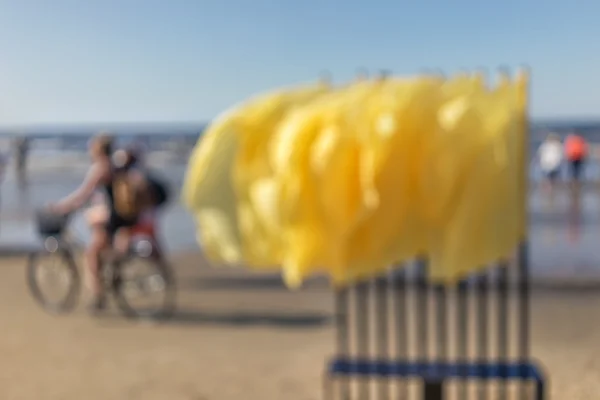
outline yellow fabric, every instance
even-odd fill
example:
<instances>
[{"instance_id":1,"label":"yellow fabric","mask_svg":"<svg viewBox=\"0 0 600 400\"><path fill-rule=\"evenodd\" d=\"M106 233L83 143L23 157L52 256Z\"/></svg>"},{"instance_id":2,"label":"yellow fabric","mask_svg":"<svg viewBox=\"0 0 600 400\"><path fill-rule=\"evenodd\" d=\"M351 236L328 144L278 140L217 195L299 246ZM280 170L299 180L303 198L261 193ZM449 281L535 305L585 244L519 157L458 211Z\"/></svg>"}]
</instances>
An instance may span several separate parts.
<instances>
[{"instance_id":1,"label":"yellow fabric","mask_svg":"<svg viewBox=\"0 0 600 400\"><path fill-rule=\"evenodd\" d=\"M495 88L487 89L482 75L462 74L449 79L430 77L361 81L335 90L319 85L295 88L261 96L235 109L215 121L198 144L190 161L183 192L184 201L196 217L200 243L211 260L231 264L243 263L254 269L281 268L287 285L297 287L307 277L317 272L326 272L337 285L377 275L393 263L423 256L430 259L430 279L451 284L479 270L495 260L510 256L524 231L525 199L524 161L527 95L526 76L513 81L503 74Z\"/></svg>"},{"instance_id":2,"label":"yellow fabric","mask_svg":"<svg viewBox=\"0 0 600 400\"><path fill-rule=\"evenodd\" d=\"M460 229L458 225L465 217L457 214L465 193L466 187L472 183L471 178L476 159L484 146L484 135L481 135L482 121L474 102L477 97L483 97L484 90L480 81L460 78L460 82L449 82L442 89L445 101L439 110L435 118L438 123L437 129L432 132L426 144L426 153L422 159L419 182L422 201L420 210L427 228L427 253L430 259L430 273L436 280L453 275L458 275L457 269L463 267L455 264L447 265L450 261L452 235L456 234ZM461 95L470 92L471 96Z\"/></svg>"},{"instance_id":3,"label":"yellow fabric","mask_svg":"<svg viewBox=\"0 0 600 400\"><path fill-rule=\"evenodd\" d=\"M232 173L233 163L238 150L237 117L240 112L237 108L218 117L205 132L203 136L199 141L191 155L182 190L182 200L193 214L197 227L197 238L208 258L216 262L232 264L243 262L243 256L241 252L241 237L238 226L237 199L230 177Z\"/></svg>"},{"instance_id":4,"label":"yellow fabric","mask_svg":"<svg viewBox=\"0 0 600 400\"><path fill-rule=\"evenodd\" d=\"M347 238L345 248L345 274L335 277L337 282L342 283L368 277L387 268L391 263L413 257L424 250L422 239L422 226L417 214L419 199L416 184L415 173L422 156L422 144L426 137L421 133L429 131L434 124L438 98L439 81L430 79L421 79L410 81L391 81L380 95L364 107L364 120L368 122L362 142L362 160L361 180L365 189L365 197L373 199L372 205Z\"/></svg>"},{"instance_id":5,"label":"yellow fabric","mask_svg":"<svg viewBox=\"0 0 600 400\"><path fill-rule=\"evenodd\" d=\"M282 124L271 148L271 157L274 168L274 178L280 191L281 227L282 248L285 255L282 260L285 281L291 286L297 286L308 275L319 270L325 265L334 268L339 265L339 238L360 212L365 201L361 197L362 191L356 186L360 183L351 178L356 174L358 161L356 152L359 148L353 133L356 125L354 104L361 104L381 87L373 82L357 83L306 106L289 116Z\"/></svg>"},{"instance_id":6,"label":"yellow fabric","mask_svg":"<svg viewBox=\"0 0 600 400\"><path fill-rule=\"evenodd\" d=\"M477 96L471 94L469 108L471 126L461 126L461 134L469 137L465 140L474 147L461 156L456 155L463 163L460 169L462 176L454 186L453 191L456 197L443 215L444 225L430 230L436 239L430 246L431 279L438 281L453 282L476 272L489 263L509 256L518 243L520 212L519 205L521 199L518 176L519 158L517 142L519 125L515 87L504 80L492 93L481 90Z\"/></svg>"},{"instance_id":7,"label":"yellow fabric","mask_svg":"<svg viewBox=\"0 0 600 400\"><path fill-rule=\"evenodd\" d=\"M235 162L234 177L234 184L237 195L243 251L246 263L253 267L277 266L281 259L281 246L278 210L278 193L276 183L272 178L273 173L269 160L269 147L272 137L287 114L329 92L329 88L323 84L305 88L301 88L280 93L262 106L243 112L241 119L240 145Z\"/></svg>"},{"instance_id":8,"label":"yellow fabric","mask_svg":"<svg viewBox=\"0 0 600 400\"><path fill-rule=\"evenodd\" d=\"M207 129L191 155L182 191L182 197L185 204L193 213L198 227L198 238L208 258L213 262L235 264L252 260L263 244L259 239L255 211L247 206L248 192L247 188L255 177L260 175L265 166L260 163L260 156L264 157L264 145L277 122L288 110L298 102L307 101L329 90L325 85L319 85L281 90L261 95L219 116ZM253 188L254 192L261 192L261 189ZM250 168L245 174L243 168Z\"/></svg>"}]
</instances>

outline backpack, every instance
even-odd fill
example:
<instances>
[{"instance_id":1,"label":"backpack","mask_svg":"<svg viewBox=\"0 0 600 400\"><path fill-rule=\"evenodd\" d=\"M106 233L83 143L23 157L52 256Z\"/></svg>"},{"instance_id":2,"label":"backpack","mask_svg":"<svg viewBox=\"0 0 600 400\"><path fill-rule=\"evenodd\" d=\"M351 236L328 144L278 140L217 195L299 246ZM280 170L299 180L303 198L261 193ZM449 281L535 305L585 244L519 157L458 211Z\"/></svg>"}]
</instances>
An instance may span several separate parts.
<instances>
[{"instance_id":1,"label":"backpack","mask_svg":"<svg viewBox=\"0 0 600 400\"><path fill-rule=\"evenodd\" d=\"M151 191L152 190L156 208L162 206L168 202L170 198L170 194L169 187L165 180L158 176L155 172L147 171L146 174L146 178Z\"/></svg>"},{"instance_id":2,"label":"backpack","mask_svg":"<svg viewBox=\"0 0 600 400\"><path fill-rule=\"evenodd\" d=\"M113 185L114 208L118 215L126 219L135 218L138 216L143 208L143 197L136 185L131 182L127 172L121 172L114 175L113 181Z\"/></svg>"}]
</instances>

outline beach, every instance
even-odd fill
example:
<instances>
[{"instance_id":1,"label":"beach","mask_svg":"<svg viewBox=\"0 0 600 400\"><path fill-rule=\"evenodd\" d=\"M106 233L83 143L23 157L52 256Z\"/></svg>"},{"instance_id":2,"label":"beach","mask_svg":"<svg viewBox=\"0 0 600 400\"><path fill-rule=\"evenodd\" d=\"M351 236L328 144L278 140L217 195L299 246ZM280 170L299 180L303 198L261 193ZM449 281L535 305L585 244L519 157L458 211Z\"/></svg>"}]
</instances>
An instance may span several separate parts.
<instances>
[{"instance_id":1,"label":"beach","mask_svg":"<svg viewBox=\"0 0 600 400\"><path fill-rule=\"evenodd\" d=\"M81 306L73 314L57 317L45 314L32 300L25 283L25 257L8 253L0 261L0 311L3 318L0 342L0 398L10 400L142 399L147 400L226 400L230 399L293 400L320 399L322 394L322 373L335 348L332 291L325 280L317 277L308 281L301 290L291 291L285 288L278 275L255 274L242 269L210 267L196 244L193 225L186 211L175 197L162 219L163 234L178 281L178 310L172 321L161 325L124 320L112 306L105 316L92 319ZM531 267L535 283L532 298L532 355L543 363L550 375L551 399L588 400L597 394L600 375L600 324L595 317L600 303L600 253L595 250L600 231L600 193L595 185L587 185L576 201L566 187L551 196L535 185L530 194ZM37 246L33 216L35 209L66 194L79 184L85 170L85 161L67 168L50 167L35 169L24 192L10 174L0 188L0 245L4 248L16 247L25 249ZM177 192L182 180L185 163L169 163L160 168ZM88 234L81 219L75 219L74 230L85 242Z\"/></svg>"},{"instance_id":2,"label":"beach","mask_svg":"<svg viewBox=\"0 0 600 400\"><path fill-rule=\"evenodd\" d=\"M595 48L600 3L534 2L459 3L291 1L12 1L0 2L0 400L600 400L600 114L594 92L600 84Z\"/></svg>"},{"instance_id":3,"label":"beach","mask_svg":"<svg viewBox=\"0 0 600 400\"><path fill-rule=\"evenodd\" d=\"M199 253L181 253L173 258L179 280L179 309L173 321L163 325L131 322L122 318L112 308L104 318L90 318L82 308L71 315L56 317L45 314L30 298L24 281L24 259L11 258L0 261L0 312L3 317L0 344L0 397L9 400L74 400L78 399L153 400L254 400L316 400L321 398L321 374L334 349L332 293L323 280L312 280L300 291L288 291L277 276L250 274L243 270L209 268ZM535 290L532 299L532 354L542 362L550 375L551 399L588 400L597 394L600 374L600 325L596 316L600 301L600 291Z\"/></svg>"}]
</instances>

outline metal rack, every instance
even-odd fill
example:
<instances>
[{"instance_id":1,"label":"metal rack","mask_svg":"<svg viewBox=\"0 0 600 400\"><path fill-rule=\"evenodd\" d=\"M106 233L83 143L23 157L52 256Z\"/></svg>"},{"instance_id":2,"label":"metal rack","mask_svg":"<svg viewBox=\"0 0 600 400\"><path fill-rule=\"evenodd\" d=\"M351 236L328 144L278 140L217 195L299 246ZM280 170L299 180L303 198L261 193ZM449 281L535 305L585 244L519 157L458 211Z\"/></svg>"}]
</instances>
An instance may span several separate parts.
<instances>
[{"instance_id":1,"label":"metal rack","mask_svg":"<svg viewBox=\"0 0 600 400\"><path fill-rule=\"evenodd\" d=\"M525 231L514 260L501 260L480 274L462 282L456 287L436 286L427 282L427 259L421 259L372 280L336 290L335 295L336 321L336 355L328 364L324 378L324 400L405 400L414 399L437 400L497 399L542 400L546 398L546 377L539 363L532 361L530 353L530 277L527 235ZM527 134L524 140L521 171L523 220L526 221L527 187L526 163L529 139Z\"/></svg>"}]
</instances>

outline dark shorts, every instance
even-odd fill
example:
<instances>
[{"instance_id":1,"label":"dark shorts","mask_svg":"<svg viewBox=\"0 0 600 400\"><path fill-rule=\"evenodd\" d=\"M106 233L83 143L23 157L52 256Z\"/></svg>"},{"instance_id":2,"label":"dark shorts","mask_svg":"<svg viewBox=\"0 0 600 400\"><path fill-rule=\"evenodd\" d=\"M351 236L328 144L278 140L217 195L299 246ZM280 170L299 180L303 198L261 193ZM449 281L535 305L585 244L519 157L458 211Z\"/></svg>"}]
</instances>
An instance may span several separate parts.
<instances>
[{"instance_id":1,"label":"dark shorts","mask_svg":"<svg viewBox=\"0 0 600 400\"><path fill-rule=\"evenodd\" d=\"M553 182L557 180L559 176L560 172L560 170L558 169L554 169L545 172L545 175L548 180Z\"/></svg>"},{"instance_id":2,"label":"dark shorts","mask_svg":"<svg viewBox=\"0 0 600 400\"><path fill-rule=\"evenodd\" d=\"M135 226L137 222L137 218L124 218L119 215L113 210L110 214L109 219L106 224L105 227L108 234L112 239L119 229L129 227Z\"/></svg>"},{"instance_id":3,"label":"dark shorts","mask_svg":"<svg viewBox=\"0 0 600 400\"><path fill-rule=\"evenodd\" d=\"M583 171L583 167L585 162L585 159L577 159L575 160L571 160L569 161L571 176L573 180L579 180L581 177Z\"/></svg>"}]
</instances>

